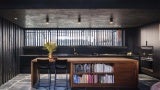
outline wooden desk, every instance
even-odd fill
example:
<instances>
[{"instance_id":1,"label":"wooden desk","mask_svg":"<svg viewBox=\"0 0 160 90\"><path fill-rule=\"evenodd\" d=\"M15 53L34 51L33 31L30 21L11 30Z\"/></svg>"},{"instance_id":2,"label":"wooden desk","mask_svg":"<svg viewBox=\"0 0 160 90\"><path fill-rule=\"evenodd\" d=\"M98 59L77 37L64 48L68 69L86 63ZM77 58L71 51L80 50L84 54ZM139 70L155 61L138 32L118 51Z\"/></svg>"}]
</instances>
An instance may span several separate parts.
<instances>
[{"instance_id":1,"label":"wooden desk","mask_svg":"<svg viewBox=\"0 0 160 90\"><path fill-rule=\"evenodd\" d=\"M122 84L125 84L125 83L122 83L122 82L125 82L123 80L125 80L125 78L124 77L126 76L123 77L123 75L120 74L121 72L126 72L126 74L125 75L128 75L127 73L130 73L130 72L126 71L129 68L131 67L131 69L128 70L132 70L133 71L133 75L129 74L130 76L129 76L130 78L129 78L129 80L134 79L132 80L133 83L132 84L135 84L130 86L137 86L138 85L138 61L133 59L129 59L129 58L123 58L123 57L66 57L66 58L61 58L60 56L59 59L67 59L69 63L79 63L80 62L80 63L83 62L84 64L85 62L89 62L92 63L92 62L106 62L106 63L115 63L115 68L116 68L115 70L118 74L115 74L115 78L117 78L117 80L115 80L116 81L115 86L119 86L121 82ZM31 61L31 85L33 87L37 81L38 80L37 63L36 63L37 62L37 58L36 59L34 59ZM73 73L73 71L72 71L72 67L70 66L70 76L69 77L71 81L69 82L72 83L72 77L71 77ZM47 58L39 58L39 59L42 59L42 60ZM126 82L131 82L131 81L126 81ZM130 76L134 76L134 77L130 77ZM116 84L119 84L119 85L116 85ZM128 80L128 78L126 80ZM132 65L132 66L129 66ZM73 85L73 84L70 84ZM71 65L73 65L71 64ZM125 70L125 69L127 69ZM120 77L120 76L122 76ZM120 79L118 80L118 79ZM54 62L54 61L53 61ZM124 78L124 79L123 78ZM122 85L123 86L123 85ZM124 85L125 86L125 85ZM73 86L72 86L73 87Z\"/></svg>"}]
</instances>

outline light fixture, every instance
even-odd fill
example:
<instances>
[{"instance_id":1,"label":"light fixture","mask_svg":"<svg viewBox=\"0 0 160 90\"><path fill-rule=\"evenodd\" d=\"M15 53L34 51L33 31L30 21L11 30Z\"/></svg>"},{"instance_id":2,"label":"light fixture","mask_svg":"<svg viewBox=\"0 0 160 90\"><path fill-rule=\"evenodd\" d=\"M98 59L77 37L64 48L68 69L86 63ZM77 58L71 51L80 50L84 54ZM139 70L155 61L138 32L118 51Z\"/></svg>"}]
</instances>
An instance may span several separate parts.
<instances>
[{"instance_id":1,"label":"light fixture","mask_svg":"<svg viewBox=\"0 0 160 90\"><path fill-rule=\"evenodd\" d=\"M49 24L49 15L47 13L46 18L46 24Z\"/></svg>"},{"instance_id":2,"label":"light fixture","mask_svg":"<svg viewBox=\"0 0 160 90\"><path fill-rule=\"evenodd\" d=\"M15 16L14 20L18 20L17 16L16 18Z\"/></svg>"},{"instance_id":3,"label":"light fixture","mask_svg":"<svg viewBox=\"0 0 160 90\"><path fill-rule=\"evenodd\" d=\"M81 15L79 13L78 18L78 23L82 22L81 21Z\"/></svg>"},{"instance_id":4,"label":"light fixture","mask_svg":"<svg viewBox=\"0 0 160 90\"><path fill-rule=\"evenodd\" d=\"M110 24L114 23L113 22L113 15L111 13L110 20Z\"/></svg>"}]
</instances>

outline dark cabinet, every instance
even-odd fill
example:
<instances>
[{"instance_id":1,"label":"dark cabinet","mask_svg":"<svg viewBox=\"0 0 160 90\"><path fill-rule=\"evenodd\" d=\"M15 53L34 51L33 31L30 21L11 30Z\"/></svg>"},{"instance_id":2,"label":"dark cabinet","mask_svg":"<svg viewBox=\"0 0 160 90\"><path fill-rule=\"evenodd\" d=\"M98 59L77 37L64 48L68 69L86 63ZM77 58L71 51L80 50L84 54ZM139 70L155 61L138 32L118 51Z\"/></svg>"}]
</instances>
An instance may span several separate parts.
<instances>
[{"instance_id":1,"label":"dark cabinet","mask_svg":"<svg viewBox=\"0 0 160 90\"><path fill-rule=\"evenodd\" d=\"M140 51L139 55L140 53L140 64L141 72L144 73L147 71L149 72L153 72L153 59L154 61L153 54L153 48L154 50L153 46L141 46L140 49L139 53Z\"/></svg>"}]
</instances>

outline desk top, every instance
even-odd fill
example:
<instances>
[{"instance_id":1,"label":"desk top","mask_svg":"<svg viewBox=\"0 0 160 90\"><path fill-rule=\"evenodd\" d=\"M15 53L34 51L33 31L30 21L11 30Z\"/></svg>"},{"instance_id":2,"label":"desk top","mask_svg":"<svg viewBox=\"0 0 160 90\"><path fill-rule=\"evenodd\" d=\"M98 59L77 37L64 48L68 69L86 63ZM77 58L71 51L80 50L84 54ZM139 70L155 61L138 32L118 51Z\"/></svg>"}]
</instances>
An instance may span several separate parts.
<instances>
[{"instance_id":1,"label":"desk top","mask_svg":"<svg viewBox=\"0 0 160 90\"><path fill-rule=\"evenodd\" d=\"M104 62L102 61L113 62L139 62L137 60L123 57L70 57L62 58L64 57L59 57L57 58L61 60L62 59L67 59L68 62L87 62L85 61L90 62L92 62L97 61L95 62L100 61ZM37 59L45 60L49 58L36 58L31 61L33 62L37 62ZM50 59L51 62L54 62L54 59Z\"/></svg>"}]
</instances>

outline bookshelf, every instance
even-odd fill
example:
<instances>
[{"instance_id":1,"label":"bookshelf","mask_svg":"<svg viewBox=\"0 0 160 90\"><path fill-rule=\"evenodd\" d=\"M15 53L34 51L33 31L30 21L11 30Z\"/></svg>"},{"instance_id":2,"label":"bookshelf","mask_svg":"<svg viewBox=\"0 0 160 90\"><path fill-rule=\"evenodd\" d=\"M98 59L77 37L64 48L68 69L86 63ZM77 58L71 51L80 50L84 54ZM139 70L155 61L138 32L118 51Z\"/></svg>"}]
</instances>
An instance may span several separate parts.
<instances>
[{"instance_id":1,"label":"bookshelf","mask_svg":"<svg viewBox=\"0 0 160 90\"><path fill-rule=\"evenodd\" d=\"M124 60L124 62L120 60L119 62L117 57L117 61L113 60L114 61L108 60L110 61L105 60L107 61L77 61L71 62L70 69L70 83L71 87L106 87L133 87L133 88L137 87L138 83L138 62L135 60L128 61Z\"/></svg>"},{"instance_id":2,"label":"bookshelf","mask_svg":"<svg viewBox=\"0 0 160 90\"><path fill-rule=\"evenodd\" d=\"M114 72L112 64L100 63L77 63L79 64L74 64L73 69L74 67L73 78L73 83L78 84L85 84L83 83L92 84L110 84L114 83L114 75L113 70Z\"/></svg>"}]
</instances>

